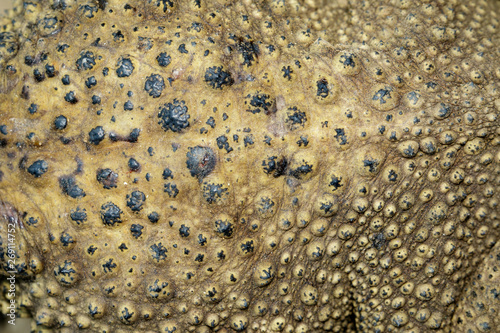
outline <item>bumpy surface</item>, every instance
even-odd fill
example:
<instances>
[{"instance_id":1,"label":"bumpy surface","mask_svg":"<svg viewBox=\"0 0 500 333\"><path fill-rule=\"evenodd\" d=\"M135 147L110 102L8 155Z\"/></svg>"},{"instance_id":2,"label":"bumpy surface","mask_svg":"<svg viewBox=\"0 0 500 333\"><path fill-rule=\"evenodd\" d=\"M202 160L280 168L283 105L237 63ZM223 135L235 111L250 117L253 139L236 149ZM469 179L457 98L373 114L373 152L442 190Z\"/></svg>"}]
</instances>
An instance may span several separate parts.
<instances>
[{"instance_id":1,"label":"bumpy surface","mask_svg":"<svg viewBox=\"0 0 500 333\"><path fill-rule=\"evenodd\" d=\"M500 106L500 2L480 0L337 0L213 0L79 1L26 1L0 20L0 261L4 276L9 271L7 225L14 224L18 292L16 298L19 309L34 316L35 331L85 332L492 332L500 328L500 249L499 240L500 130L498 117ZM4 279L3 312L7 304L7 286Z\"/></svg>"}]
</instances>

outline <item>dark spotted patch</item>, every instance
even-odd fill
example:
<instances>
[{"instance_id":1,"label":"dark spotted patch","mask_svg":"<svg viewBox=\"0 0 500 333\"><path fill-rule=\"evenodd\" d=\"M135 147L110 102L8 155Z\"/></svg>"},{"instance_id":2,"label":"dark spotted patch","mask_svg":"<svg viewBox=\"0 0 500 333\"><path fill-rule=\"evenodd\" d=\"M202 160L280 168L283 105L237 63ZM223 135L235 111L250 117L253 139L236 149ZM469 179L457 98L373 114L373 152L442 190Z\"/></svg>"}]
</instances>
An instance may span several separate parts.
<instances>
[{"instance_id":1,"label":"dark spotted patch","mask_svg":"<svg viewBox=\"0 0 500 333\"><path fill-rule=\"evenodd\" d=\"M132 102L129 99L128 101L124 103L124 109L125 111L129 111L133 110L134 106Z\"/></svg>"},{"instance_id":2,"label":"dark spotted patch","mask_svg":"<svg viewBox=\"0 0 500 333\"><path fill-rule=\"evenodd\" d=\"M105 273L111 273L113 269L114 269L118 266L117 265L116 263L113 263L113 258L111 258L102 265L102 266Z\"/></svg>"},{"instance_id":3,"label":"dark spotted patch","mask_svg":"<svg viewBox=\"0 0 500 333\"><path fill-rule=\"evenodd\" d=\"M143 37L139 36L138 39L138 49L144 51L149 51L153 46L153 41L152 39L147 37Z\"/></svg>"},{"instance_id":4,"label":"dark spotted patch","mask_svg":"<svg viewBox=\"0 0 500 333\"><path fill-rule=\"evenodd\" d=\"M174 178L173 173L169 168L165 168L162 174L163 179Z\"/></svg>"},{"instance_id":5,"label":"dark spotted patch","mask_svg":"<svg viewBox=\"0 0 500 333\"><path fill-rule=\"evenodd\" d=\"M244 243L241 243L240 246L241 249L244 254L246 254L253 253L254 249L254 244L253 240L249 240Z\"/></svg>"},{"instance_id":6,"label":"dark spotted patch","mask_svg":"<svg viewBox=\"0 0 500 333\"><path fill-rule=\"evenodd\" d=\"M123 221L121 219L121 214L122 212L120 208L113 203L109 202L104 204L101 207L101 219L105 225L112 226Z\"/></svg>"},{"instance_id":7,"label":"dark spotted patch","mask_svg":"<svg viewBox=\"0 0 500 333\"><path fill-rule=\"evenodd\" d=\"M423 144L423 151L428 154L434 154L437 150L437 148L435 144L431 142L427 142Z\"/></svg>"},{"instance_id":8,"label":"dark spotted patch","mask_svg":"<svg viewBox=\"0 0 500 333\"><path fill-rule=\"evenodd\" d=\"M411 144L408 145L408 146L403 149L403 156L409 158L416 156L417 152Z\"/></svg>"},{"instance_id":9,"label":"dark spotted patch","mask_svg":"<svg viewBox=\"0 0 500 333\"><path fill-rule=\"evenodd\" d=\"M372 100L376 101L378 100L380 104L381 105L387 103L388 100L392 98L391 94L392 90L392 89L388 87L384 87L386 88L380 89L376 92L372 98Z\"/></svg>"},{"instance_id":10,"label":"dark spotted patch","mask_svg":"<svg viewBox=\"0 0 500 333\"><path fill-rule=\"evenodd\" d=\"M287 161L284 157L278 160L277 156L272 156L267 159L262 161L262 165L265 173L268 174L272 174L276 178L281 176L285 174L286 172L288 162Z\"/></svg>"},{"instance_id":11,"label":"dark spotted patch","mask_svg":"<svg viewBox=\"0 0 500 333\"><path fill-rule=\"evenodd\" d=\"M308 136L300 136L300 139L297 141L296 142L299 147L301 147L303 145L305 148L309 143Z\"/></svg>"},{"instance_id":12,"label":"dark spotted patch","mask_svg":"<svg viewBox=\"0 0 500 333\"><path fill-rule=\"evenodd\" d=\"M253 61L256 61L257 58L260 53L260 51L258 45L253 43L252 41L247 41L239 40L237 46L240 53L241 53L244 60L243 65L247 65L247 67L251 66Z\"/></svg>"},{"instance_id":13,"label":"dark spotted patch","mask_svg":"<svg viewBox=\"0 0 500 333\"><path fill-rule=\"evenodd\" d=\"M95 58L94 54L90 51L84 51L80 53L80 58L76 60L76 65L78 70L88 70L92 69L95 64L96 66Z\"/></svg>"},{"instance_id":14,"label":"dark spotted patch","mask_svg":"<svg viewBox=\"0 0 500 333\"><path fill-rule=\"evenodd\" d=\"M171 197L174 198L178 195L179 191L179 190L176 184L174 183L168 183L164 184L164 192L168 194L170 198Z\"/></svg>"},{"instance_id":15,"label":"dark spotted patch","mask_svg":"<svg viewBox=\"0 0 500 333\"><path fill-rule=\"evenodd\" d=\"M92 144L97 145L105 138L105 132L102 126L97 126L96 128L92 129L89 133L89 140Z\"/></svg>"},{"instance_id":16,"label":"dark spotted patch","mask_svg":"<svg viewBox=\"0 0 500 333\"><path fill-rule=\"evenodd\" d=\"M101 183L105 189L109 189L117 187L117 184L118 174L108 168L104 169L101 169L97 170L97 174L96 177L97 181Z\"/></svg>"},{"instance_id":17,"label":"dark spotted patch","mask_svg":"<svg viewBox=\"0 0 500 333\"><path fill-rule=\"evenodd\" d=\"M158 63L161 67L167 67L171 62L171 57L164 52L163 52L159 54L156 59Z\"/></svg>"},{"instance_id":18,"label":"dark spotted patch","mask_svg":"<svg viewBox=\"0 0 500 333\"><path fill-rule=\"evenodd\" d=\"M330 92L329 88L328 87L328 82L327 80L323 78L316 82L317 87L317 91L316 96L323 98L327 98Z\"/></svg>"},{"instance_id":19,"label":"dark spotted patch","mask_svg":"<svg viewBox=\"0 0 500 333\"><path fill-rule=\"evenodd\" d=\"M87 249L87 253L91 255L93 255L98 248L93 245L92 245Z\"/></svg>"},{"instance_id":20,"label":"dark spotted patch","mask_svg":"<svg viewBox=\"0 0 500 333\"><path fill-rule=\"evenodd\" d=\"M78 100L75 95L74 91L71 91L67 93L64 98L66 102L70 103L71 104L75 104L79 101Z\"/></svg>"},{"instance_id":21,"label":"dark spotted patch","mask_svg":"<svg viewBox=\"0 0 500 333\"><path fill-rule=\"evenodd\" d=\"M81 224L87 220L87 216L86 209L82 209L79 207L77 207L76 210L71 211L70 216L72 220L73 221L77 223L78 225Z\"/></svg>"},{"instance_id":22,"label":"dark spotted patch","mask_svg":"<svg viewBox=\"0 0 500 333\"><path fill-rule=\"evenodd\" d=\"M166 259L168 250L163 246L161 242L159 242L159 243L151 245L150 247L150 251L151 249L153 259L156 259L157 262L159 262Z\"/></svg>"},{"instance_id":23,"label":"dark spotted patch","mask_svg":"<svg viewBox=\"0 0 500 333\"><path fill-rule=\"evenodd\" d=\"M92 104L97 105L95 104L100 104L101 102L101 98L99 96L95 95L93 95L91 99L92 99Z\"/></svg>"},{"instance_id":24,"label":"dark spotted patch","mask_svg":"<svg viewBox=\"0 0 500 333\"><path fill-rule=\"evenodd\" d=\"M295 130L301 127L304 127L305 122L306 124L307 118L305 112L300 111L297 107L293 106L295 107L290 107L287 112L287 118L285 121L288 125L291 130Z\"/></svg>"},{"instance_id":25,"label":"dark spotted patch","mask_svg":"<svg viewBox=\"0 0 500 333\"><path fill-rule=\"evenodd\" d=\"M59 178L59 184L61 189L63 193L73 198L78 198L87 196L86 195L86 194L83 189L82 189L77 185L74 177L72 176L64 176Z\"/></svg>"},{"instance_id":26,"label":"dark spotted patch","mask_svg":"<svg viewBox=\"0 0 500 333\"><path fill-rule=\"evenodd\" d=\"M384 233L378 233L373 236L372 245L378 250L384 249L383 248L386 242L386 239Z\"/></svg>"},{"instance_id":27,"label":"dark spotted patch","mask_svg":"<svg viewBox=\"0 0 500 333\"><path fill-rule=\"evenodd\" d=\"M214 153L211 148L205 147L197 146L193 148L189 147L186 156L187 158L186 163L187 167L190 171L191 176L196 177L201 181L205 177L211 173L214 169L216 164L216 157Z\"/></svg>"},{"instance_id":28,"label":"dark spotted patch","mask_svg":"<svg viewBox=\"0 0 500 333\"><path fill-rule=\"evenodd\" d=\"M407 98L411 103L414 107L418 103L421 96L417 91L412 91L407 94Z\"/></svg>"},{"instance_id":29,"label":"dark spotted patch","mask_svg":"<svg viewBox=\"0 0 500 333\"><path fill-rule=\"evenodd\" d=\"M67 247L75 242L73 238L70 234L66 233L62 233L60 237L60 242L61 242L63 246Z\"/></svg>"},{"instance_id":30,"label":"dark spotted patch","mask_svg":"<svg viewBox=\"0 0 500 333\"><path fill-rule=\"evenodd\" d=\"M69 45L64 43L65 44L59 44L56 49L58 52L65 53L65 52L69 47Z\"/></svg>"},{"instance_id":31,"label":"dark spotted patch","mask_svg":"<svg viewBox=\"0 0 500 333\"><path fill-rule=\"evenodd\" d=\"M77 276L77 272L76 272L74 264L69 260L65 260L63 265L57 265L54 269L54 275L62 285L71 285L75 280Z\"/></svg>"},{"instance_id":32,"label":"dark spotted patch","mask_svg":"<svg viewBox=\"0 0 500 333\"><path fill-rule=\"evenodd\" d=\"M92 18L94 17L94 13L96 13L98 12L98 8L99 7L87 4L79 7L79 11L81 11L83 15L87 17L88 18Z\"/></svg>"},{"instance_id":33,"label":"dark spotted patch","mask_svg":"<svg viewBox=\"0 0 500 333\"><path fill-rule=\"evenodd\" d=\"M128 58L122 58L118 60L117 66L116 73L118 77L128 77L133 73L134 69L134 67L132 61Z\"/></svg>"},{"instance_id":34,"label":"dark spotted patch","mask_svg":"<svg viewBox=\"0 0 500 333\"><path fill-rule=\"evenodd\" d=\"M139 171L141 167L140 163L135 159L134 158L130 158L128 162L128 166L131 171Z\"/></svg>"},{"instance_id":35,"label":"dark spotted patch","mask_svg":"<svg viewBox=\"0 0 500 333\"><path fill-rule=\"evenodd\" d=\"M27 171L36 178L38 178L42 176L48 169L48 164L46 161L42 160L36 160L32 165L28 167Z\"/></svg>"},{"instance_id":36,"label":"dark spotted patch","mask_svg":"<svg viewBox=\"0 0 500 333\"><path fill-rule=\"evenodd\" d=\"M35 81L37 82L41 82L45 80L45 74L38 69L34 69L33 73Z\"/></svg>"},{"instance_id":37,"label":"dark spotted patch","mask_svg":"<svg viewBox=\"0 0 500 333\"><path fill-rule=\"evenodd\" d=\"M190 228L186 226L183 224L182 224L179 229L179 233L181 237L188 237L190 234L189 229L190 231Z\"/></svg>"},{"instance_id":38,"label":"dark spotted patch","mask_svg":"<svg viewBox=\"0 0 500 333\"><path fill-rule=\"evenodd\" d=\"M342 179L342 177L338 177L334 175L332 175L328 185L329 187L333 187L334 190L336 190L341 187L344 185L342 183L341 185Z\"/></svg>"},{"instance_id":39,"label":"dark spotted patch","mask_svg":"<svg viewBox=\"0 0 500 333\"><path fill-rule=\"evenodd\" d=\"M437 116L439 119L443 119L449 117L451 114L451 108L449 105L442 103L440 103L437 112Z\"/></svg>"},{"instance_id":40,"label":"dark spotted patch","mask_svg":"<svg viewBox=\"0 0 500 333\"><path fill-rule=\"evenodd\" d=\"M377 171L377 167L378 167L380 163L378 160L374 159L367 159L363 161L363 163L364 167L368 167L369 169L367 170L371 173L373 173Z\"/></svg>"},{"instance_id":41,"label":"dark spotted patch","mask_svg":"<svg viewBox=\"0 0 500 333\"><path fill-rule=\"evenodd\" d=\"M169 286L170 285L166 282L162 282L160 285L158 279L156 279L153 284L150 284L147 288L148 291L150 295L153 299L157 299L160 295L168 296L171 292L166 289L167 290L163 290Z\"/></svg>"},{"instance_id":42,"label":"dark spotted patch","mask_svg":"<svg viewBox=\"0 0 500 333\"><path fill-rule=\"evenodd\" d=\"M141 210L145 200L146 200L146 197L144 193L139 191L133 191L130 195L126 195L127 202L126 204L132 211L137 212Z\"/></svg>"},{"instance_id":43,"label":"dark spotted patch","mask_svg":"<svg viewBox=\"0 0 500 333\"><path fill-rule=\"evenodd\" d=\"M389 181L394 182L397 180L398 176L397 172L395 170L391 169L390 171L389 169L388 179Z\"/></svg>"},{"instance_id":44,"label":"dark spotted patch","mask_svg":"<svg viewBox=\"0 0 500 333\"><path fill-rule=\"evenodd\" d=\"M158 74L151 74L150 76L146 77L145 86L144 85L144 90L149 93L149 96L156 98L160 97L161 94L165 86L163 77Z\"/></svg>"},{"instance_id":45,"label":"dark spotted patch","mask_svg":"<svg viewBox=\"0 0 500 333\"><path fill-rule=\"evenodd\" d=\"M147 0L148 3L151 3L160 9L165 13L170 10L174 7L174 2L171 0Z\"/></svg>"},{"instance_id":46,"label":"dark spotted patch","mask_svg":"<svg viewBox=\"0 0 500 333\"><path fill-rule=\"evenodd\" d=\"M258 91L253 95L250 94L245 97L251 101L245 101L245 105L250 104L250 107L245 111L255 114L259 113L263 110L266 115L276 112L276 109L272 100L270 100L270 95L265 94Z\"/></svg>"},{"instance_id":47,"label":"dark spotted patch","mask_svg":"<svg viewBox=\"0 0 500 333\"><path fill-rule=\"evenodd\" d=\"M234 226L231 222L227 220L222 220L220 219L215 221L215 230L217 234L221 237L226 238L231 238L233 234L233 230Z\"/></svg>"},{"instance_id":48,"label":"dark spotted patch","mask_svg":"<svg viewBox=\"0 0 500 333\"><path fill-rule=\"evenodd\" d=\"M293 72L293 71L290 66L282 66L284 67L280 70L283 72L283 77L288 79L290 81L292 79L291 75Z\"/></svg>"},{"instance_id":49,"label":"dark spotted patch","mask_svg":"<svg viewBox=\"0 0 500 333\"><path fill-rule=\"evenodd\" d=\"M113 40L116 42L123 42L125 39L125 37L121 31L122 30L118 30L113 32L112 31Z\"/></svg>"},{"instance_id":50,"label":"dark spotted patch","mask_svg":"<svg viewBox=\"0 0 500 333\"><path fill-rule=\"evenodd\" d=\"M229 146L229 143L227 138L224 134L216 139L217 145L219 149L225 149L227 153L233 151L233 148Z\"/></svg>"},{"instance_id":51,"label":"dark spotted patch","mask_svg":"<svg viewBox=\"0 0 500 333\"><path fill-rule=\"evenodd\" d=\"M159 107L160 111L157 117L161 119L157 122L159 123L165 131L170 130L174 132L179 132L183 129L189 127L189 120L190 116L188 113L188 109L184 101L179 101L175 98L172 103L167 103Z\"/></svg>"},{"instance_id":52,"label":"dark spotted patch","mask_svg":"<svg viewBox=\"0 0 500 333\"><path fill-rule=\"evenodd\" d=\"M354 68L356 65L354 59L354 55L352 54L344 54L340 56L340 63L342 63L345 67L350 66Z\"/></svg>"},{"instance_id":53,"label":"dark spotted patch","mask_svg":"<svg viewBox=\"0 0 500 333\"><path fill-rule=\"evenodd\" d=\"M340 145L343 145L348 144L347 139L347 137L345 133L345 130L341 128L337 129L335 129L336 134L334 137L336 138Z\"/></svg>"},{"instance_id":54,"label":"dark spotted patch","mask_svg":"<svg viewBox=\"0 0 500 333\"><path fill-rule=\"evenodd\" d=\"M130 142L137 142L140 134L141 130L137 128L134 128L124 140Z\"/></svg>"},{"instance_id":55,"label":"dark spotted patch","mask_svg":"<svg viewBox=\"0 0 500 333\"><path fill-rule=\"evenodd\" d=\"M62 115L56 117L54 121L54 128L57 130L62 130L66 128L68 121L66 117Z\"/></svg>"},{"instance_id":56,"label":"dark spotted patch","mask_svg":"<svg viewBox=\"0 0 500 333\"><path fill-rule=\"evenodd\" d=\"M329 214L334 212L334 202L331 201L327 199L322 200L324 201L320 201L320 208L319 206L320 211L323 211L325 215L329 215Z\"/></svg>"},{"instance_id":57,"label":"dark spotted patch","mask_svg":"<svg viewBox=\"0 0 500 333\"><path fill-rule=\"evenodd\" d=\"M214 128L216 124L215 121L216 120L212 117L211 117L207 120L206 124L210 126L212 128Z\"/></svg>"},{"instance_id":58,"label":"dark spotted patch","mask_svg":"<svg viewBox=\"0 0 500 333\"><path fill-rule=\"evenodd\" d=\"M178 51L181 53L185 54L190 53L186 50L185 45L186 44L180 44L178 48Z\"/></svg>"},{"instance_id":59,"label":"dark spotted patch","mask_svg":"<svg viewBox=\"0 0 500 333\"><path fill-rule=\"evenodd\" d=\"M298 179L302 179L303 176L313 171L313 165L311 165L307 162L303 160L301 165L294 169L290 170L290 175Z\"/></svg>"},{"instance_id":60,"label":"dark spotted patch","mask_svg":"<svg viewBox=\"0 0 500 333\"><path fill-rule=\"evenodd\" d=\"M155 212L150 213L148 216L149 221L152 223L157 223L159 220L159 215L158 213L154 211Z\"/></svg>"},{"instance_id":61,"label":"dark spotted patch","mask_svg":"<svg viewBox=\"0 0 500 333\"><path fill-rule=\"evenodd\" d=\"M61 81L63 84L64 85L69 85L70 83L70 79L69 74L68 76L67 74L63 76L61 80Z\"/></svg>"},{"instance_id":62,"label":"dark spotted patch","mask_svg":"<svg viewBox=\"0 0 500 333\"><path fill-rule=\"evenodd\" d=\"M224 184L220 184L205 182L202 189L203 196L207 203L211 204L219 202L226 196L228 195L228 189L224 188Z\"/></svg>"},{"instance_id":63,"label":"dark spotted patch","mask_svg":"<svg viewBox=\"0 0 500 333\"><path fill-rule=\"evenodd\" d=\"M199 234L198 237L198 243L201 247L202 246L206 245L207 241L207 238L202 235L203 234Z\"/></svg>"},{"instance_id":64,"label":"dark spotted patch","mask_svg":"<svg viewBox=\"0 0 500 333\"><path fill-rule=\"evenodd\" d=\"M246 147L250 145L253 145L254 143L253 135L248 135L244 137L244 146Z\"/></svg>"},{"instance_id":65,"label":"dark spotted patch","mask_svg":"<svg viewBox=\"0 0 500 333\"><path fill-rule=\"evenodd\" d=\"M222 66L219 67L215 66L207 69L205 73L204 79L212 88L217 89L221 89L225 86L230 86L235 82L232 78L230 72L224 71Z\"/></svg>"},{"instance_id":66,"label":"dark spotted patch","mask_svg":"<svg viewBox=\"0 0 500 333\"><path fill-rule=\"evenodd\" d=\"M130 230L132 234L132 236L136 238L137 240L142 234L142 229L144 229L145 228L141 225L137 224L132 224L130 228Z\"/></svg>"},{"instance_id":67,"label":"dark spotted patch","mask_svg":"<svg viewBox=\"0 0 500 333\"><path fill-rule=\"evenodd\" d=\"M275 203L271 198L267 197L261 197L260 200L257 205L258 208L257 208L260 213L264 215L268 214L273 212L275 208Z\"/></svg>"},{"instance_id":68,"label":"dark spotted patch","mask_svg":"<svg viewBox=\"0 0 500 333\"><path fill-rule=\"evenodd\" d=\"M92 76L88 78L85 82L85 84L89 89L97 85L97 81L94 76Z\"/></svg>"}]
</instances>

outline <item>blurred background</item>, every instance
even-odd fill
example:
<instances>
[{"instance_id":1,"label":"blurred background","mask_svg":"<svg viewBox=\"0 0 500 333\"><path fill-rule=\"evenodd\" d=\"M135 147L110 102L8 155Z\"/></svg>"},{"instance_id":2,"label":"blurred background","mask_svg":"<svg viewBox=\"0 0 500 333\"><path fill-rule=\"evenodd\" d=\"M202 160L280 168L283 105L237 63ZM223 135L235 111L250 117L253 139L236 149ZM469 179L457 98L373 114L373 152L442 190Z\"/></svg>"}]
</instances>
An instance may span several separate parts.
<instances>
[{"instance_id":1,"label":"blurred background","mask_svg":"<svg viewBox=\"0 0 500 333\"><path fill-rule=\"evenodd\" d=\"M0 315L0 333L30 333L30 319L20 318L16 318L16 325L14 326L7 323L6 317ZM13 0L0 0L0 15L4 9L12 8ZM5 277L1 276L0 275L0 279Z\"/></svg>"},{"instance_id":2,"label":"blurred background","mask_svg":"<svg viewBox=\"0 0 500 333\"><path fill-rule=\"evenodd\" d=\"M12 0L0 0L0 10L3 11L4 9L11 8L12 6Z\"/></svg>"}]
</instances>

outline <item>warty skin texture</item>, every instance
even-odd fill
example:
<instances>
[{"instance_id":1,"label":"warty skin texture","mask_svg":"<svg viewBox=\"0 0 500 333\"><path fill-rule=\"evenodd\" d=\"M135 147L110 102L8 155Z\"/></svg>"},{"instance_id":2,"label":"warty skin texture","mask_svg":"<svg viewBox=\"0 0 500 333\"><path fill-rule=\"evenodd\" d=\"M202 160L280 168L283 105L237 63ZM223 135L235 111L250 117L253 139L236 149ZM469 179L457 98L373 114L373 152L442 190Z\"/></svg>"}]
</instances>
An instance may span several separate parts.
<instances>
[{"instance_id":1,"label":"warty skin texture","mask_svg":"<svg viewBox=\"0 0 500 333\"><path fill-rule=\"evenodd\" d=\"M494 332L499 325L500 257L498 207L500 178L499 1L408 1L402 0L340 1L232 1L226 0L76 1L26 1L0 20L0 274L7 275L7 226L14 223L19 313L33 316L35 332ZM7 285L3 281L2 312L7 312Z\"/></svg>"}]
</instances>

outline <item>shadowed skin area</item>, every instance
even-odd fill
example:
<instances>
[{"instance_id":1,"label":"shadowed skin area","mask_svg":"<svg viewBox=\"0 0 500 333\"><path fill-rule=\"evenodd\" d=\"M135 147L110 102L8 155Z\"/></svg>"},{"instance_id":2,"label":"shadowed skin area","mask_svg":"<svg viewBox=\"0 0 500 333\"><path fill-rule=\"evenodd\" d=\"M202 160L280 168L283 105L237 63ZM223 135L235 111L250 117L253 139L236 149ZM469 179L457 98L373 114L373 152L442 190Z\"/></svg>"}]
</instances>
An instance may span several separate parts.
<instances>
[{"instance_id":1,"label":"shadowed skin area","mask_svg":"<svg viewBox=\"0 0 500 333\"><path fill-rule=\"evenodd\" d=\"M369 0L365 1L279 0L240 1L220 0L73 1L57 0L20 3L0 20L0 254L2 292L0 298L3 314L8 312L8 272L16 271L16 312L33 318L33 332L492 332L500 326L500 250L499 239L500 135L499 117L500 105L500 1Z\"/></svg>"}]
</instances>

